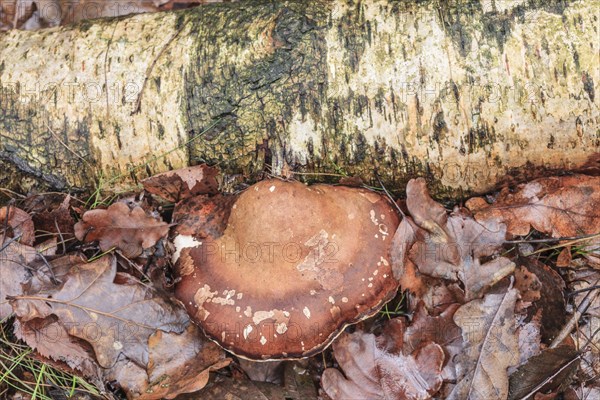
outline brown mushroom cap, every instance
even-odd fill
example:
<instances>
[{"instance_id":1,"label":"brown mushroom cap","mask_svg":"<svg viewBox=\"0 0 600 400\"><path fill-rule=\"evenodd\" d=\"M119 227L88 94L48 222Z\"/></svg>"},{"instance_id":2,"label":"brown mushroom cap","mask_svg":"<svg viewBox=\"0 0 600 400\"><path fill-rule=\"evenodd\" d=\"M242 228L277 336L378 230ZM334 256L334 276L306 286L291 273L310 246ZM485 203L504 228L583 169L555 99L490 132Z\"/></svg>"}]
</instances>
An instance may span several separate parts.
<instances>
[{"instance_id":1,"label":"brown mushroom cap","mask_svg":"<svg viewBox=\"0 0 600 400\"><path fill-rule=\"evenodd\" d=\"M398 284L392 275L389 254L392 236L400 222L388 199L366 189L321 185L307 186L303 184L271 180L258 183L242 193L233 205L222 235L216 238L181 234L175 241L177 248L177 265L181 278L176 287L176 297L183 302L193 320L203 328L206 334L234 354L253 360L286 359L307 357L322 351L348 325L372 315L395 294Z\"/></svg>"}]
</instances>

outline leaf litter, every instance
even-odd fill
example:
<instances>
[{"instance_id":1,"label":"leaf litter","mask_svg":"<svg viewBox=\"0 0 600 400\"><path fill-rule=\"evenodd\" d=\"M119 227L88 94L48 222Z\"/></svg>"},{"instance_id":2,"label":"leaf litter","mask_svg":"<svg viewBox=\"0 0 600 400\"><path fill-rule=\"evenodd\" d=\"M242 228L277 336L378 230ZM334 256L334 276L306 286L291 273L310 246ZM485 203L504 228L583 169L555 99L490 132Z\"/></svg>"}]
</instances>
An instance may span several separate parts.
<instances>
[{"instance_id":1,"label":"leaf litter","mask_svg":"<svg viewBox=\"0 0 600 400\"><path fill-rule=\"evenodd\" d=\"M203 166L159 175L144 182L148 196L159 196L168 203L178 203L174 213L165 214L163 208L151 209L147 203L117 202L106 209L87 211L75 225L69 196L51 201L26 199L28 213L12 206L0 209L4 220L0 264L0 317L13 324L16 336L36 351L38 356L97 382L115 381L129 398L170 398L200 390L203 396L239 398L285 398L484 399L551 398L559 393L580 398L598 393L600 370L600 309L598 257L600 178L582 175L544 178L500 191L495 197L473 198L449 211L430 197L424 179L409 181L404 206L405 216L395 234L392 261L393 271L406 294L401 313L374 316L345 331L324 353L301 362L284 361L272 366L237 360L208 339L190 321L180 305L173 302L167 283L155 289L143 272L150 269L168 283L170 244L164 241L169 231L183 233L190 230L210 232L224 228L213 224L212 213L227 215L235 196L217 193L218 180L213 169ZM71 233L88 244L56 245ZM44 251L36 234L41 230L53 237ZM92 250L95 242L102 253L115 249L120 253L100 256Z\"/></svg>"}]
</instances>

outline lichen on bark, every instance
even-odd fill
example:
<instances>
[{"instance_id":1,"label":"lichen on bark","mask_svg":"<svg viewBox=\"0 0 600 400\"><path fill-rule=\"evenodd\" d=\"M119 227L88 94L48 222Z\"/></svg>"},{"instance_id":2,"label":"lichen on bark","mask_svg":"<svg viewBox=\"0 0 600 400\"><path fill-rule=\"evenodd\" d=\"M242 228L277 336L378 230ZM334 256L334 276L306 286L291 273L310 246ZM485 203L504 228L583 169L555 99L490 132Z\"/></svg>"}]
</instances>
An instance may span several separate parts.
<instances>
[{"instance_id":1,"label":"lichen on bark","mask_svg":"<svg viewBox=\"0 0 600 400\"><path fill-rule=\"evenodd\" d=\"M293 169L304 179L326 181L328 174L358 176L375 183L375 169L388 188L400 192L406 181L419 174L430 178L434 194L450 196L490 190L509 174L525 170L536 171L570 169L580 165L600 148L600 116L597 84L600 80L598 53L599 1L520 0L511 2L464 0L454 2L369 0L358 2L312 0L279 2L252 0L237 3L215 4L184 11L96 21L38 32L11 32L0 37L0 83L5 93L10 84L22 85L17 94L2 97L0 160L11 165L11 182L15 182L13 171L52 188L89 188L102 177L117 189L149 174L200 162L215 164L229 174L252 180L262 170L277 176ZM45 102L32 102L31 92L44 94ZM47 84L56 83L60 90L53 96ZM75 92L75 98L64 95L65 87Z\"/></svg>"}]
</instances>

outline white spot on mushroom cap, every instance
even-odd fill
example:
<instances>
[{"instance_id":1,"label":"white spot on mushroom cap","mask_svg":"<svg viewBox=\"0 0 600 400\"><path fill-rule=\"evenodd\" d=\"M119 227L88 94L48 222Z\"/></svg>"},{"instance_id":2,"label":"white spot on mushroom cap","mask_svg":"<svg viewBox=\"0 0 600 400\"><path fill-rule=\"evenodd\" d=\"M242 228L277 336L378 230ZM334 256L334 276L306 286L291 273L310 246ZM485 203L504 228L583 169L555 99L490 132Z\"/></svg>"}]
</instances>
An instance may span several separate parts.
<instances>
[{"instance_id":1,"label":"white spot on mushroom cap","mask_svg":"<svg viewBox=\"0 0 600 400\"><path fill-rule=\"evenodd\" d=\"M237 295L237 299L240 300L242 299L243 295L243 293L238 293Z\"/></svg>"},{"instance_id":2,"label":"white spot on mushroom cap","mask_svg":"<svg viewBox=\"0 0 600 400\"><path fill-rule=\"evenodd\" d=\"M248 305L245 311L244 310L244 315L250 318L251 316L252 318L252 308L249 306Z\"/></svg>"},{"instance_id":3,"label":"white spot on mushroom cap","mask_svg":"<svg viewBox=\"0 0 600 400\"><path fill-rule=\"evenodd\" d=\"M378 225L379 231L382 235L387 235L389 234L387 225L386 225L382 223Z\"/></svg>"},{"instance_id":4,"label":"white spot on mushroom cap","mask_svg":"<svg viewBox=\"0 0 600 400\"><path fill-rule=\"evenodd\" d=\"M270 311L256 311L253 316L253 320L254 324L258 326L261 322L274 316L274 312L272 310Z\"/></svg>"},{"instance_id":5,"label":"white spot on mushroom cap","mask_svg":"<svg viewBox=\"0 0 600 400\"><path fill-rule=\"evenodd\" d=\"M329 299L328 299L331 304L335 304L335 299L331 296L329 296Z\"/></svg>"},{"instance_id":6,"label":"white spot on mushroom cap","mask_svg":"<svg viewBox=\"0 0 600 400\"><path fill-rule=\"evenodd\" d=\"M274 186L276 185L274 185L270 187L269 190L270 192L274 192L276 187Z\"/></svg>"},{"instance_id":7,"label":"white spot on mushroom cap","mask_svg":"<svg viewBox=\"0 0 600 400\"><path fill-rule=\"evenodd\" d=\"M222 332L221 334L221 338L222 342L225 342L226 334L226 332Z\"/></svg>"},{"instance_id":8,"label":"white spot on mushroom cap","mask_svg":"<svg viewBox=\"0 0 600 400\"><path fill-rule=\"evenodd\" d=\"M372 282L371 284L370 282L368 285L369 288L372 288L373 286Z\"/></svg>"},{"instance_id":9,"label":"white spot on mushroom cap","mask_svg":"<svg viewBox=\"0 0 600 400\"><path fill-rule=\"evenodd\" d=\"M370 216L371 220L374 225L379 225L378 218L377 220L375 212L374 210L370 210Z\"/></svg>"},{"instance_id":10,"label":"white spot on mushroom cap","mask_svg":"<svg viewBox=\"0 0 600 400\"><path fill-rule=\"evenodd\" d=\"M178 235L173 239L173 244L175 248L175 251L172 257L172 263L176 263L180 256L181 252L184 248L193 248L202 245L202 242L196 240L190 235Z\"/></svg>"},{"instance_id":11,"label":"white spot on mushroom cap","mask_svg":"<svg viewBox=\"0 0 600 400\"><path fill-rule=\"evenodd\" d=\"M287 324L285 323L277 323L276 326L276 332L280 334L284 334L287 330Z\"/></svg>"},{"instance_id":12,"label":"white spot on mushroom cap","mask_svg":"<svg viewBox=\"0 0 600 400\"><path fill-rule=\"evenodd\" d=\"M244 328L243 333L244 339L247 339L249 334L254 330L250 324Z\"/></svg>"},{"instance_id":13,"label":"white spot on mushroom cap","mask_svg":"<svg viewBox=\"0 0 600 400\"><path fill-rule=\"evenodd\" d=\"M265 337L261 335L260 343L264 346L267 342L267 339Z\"/></svg>"},{"instance_id":14,"label":"white spot on mushroom cap","mask_svg":"<svg viewBox=\"0 0 600 400\"><path fill-rule=\"evenodd\" d=\"M342 301L343 303L347 303L348 302L348 298L346 297L342 297Z\"/></svg>"},{"instance_id":15,"label":"white spot on mushroom cap","mask_svg":"<svg viewBox=\"0 0 600 400\"><path fill-rule=\"evenodd\" d=\"M381 259L380 257L382 263L384 264L382 265L389 266L389 264L387 260L382 256L381 255Z\"/></svg>"},{"instance_id":16,"label":"white spot on mushroom cap","mask_svg":"<svg viewBox=\"0 0 600 400\"><path fill-rule=\"evenodd\" d=\"M303 312L307 319L310 319L311 315L310 310L305 306L303 310Z\"/></svg>"},{"instance_id":17,"label":"white spot on mushroom cap","mask_svg":"<svg viewBox=\"0 0 600 400\"><path fill-rule=\"evenodd\" d=\"M198 289L194 295L194 301L198 309L197 314L200 319L206 320L210 314L210 312L206 310L203 306L205 302L209 302L214 299L212 298L219 293L216 291L212 292L209 285L205 284L204 286Z\"/></svg>"}]
</instances>

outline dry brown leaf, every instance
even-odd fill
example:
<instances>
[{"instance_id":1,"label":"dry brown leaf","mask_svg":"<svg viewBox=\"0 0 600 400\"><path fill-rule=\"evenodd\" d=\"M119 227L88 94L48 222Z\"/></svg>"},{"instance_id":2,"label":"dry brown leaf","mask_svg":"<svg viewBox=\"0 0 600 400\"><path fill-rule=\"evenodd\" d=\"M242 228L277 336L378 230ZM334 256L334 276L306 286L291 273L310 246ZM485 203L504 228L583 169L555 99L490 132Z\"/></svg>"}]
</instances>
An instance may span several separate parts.
<instances>
[{"instance_id":1,"label":"dry brown leaf","mask_svg":"<svg viewBox=\"0 0 600 400\"><path fill-rule=\"evenodd\" d=\"M10 239L0 234L0 322L12 313L12 309L6 297L21 295L23 291L22 285L28 280L31 275L27 267L36 257L36 252L34 248L23 245L15 241L9 242Z\"/></svg>"},{"instance_id":2,"label":"dry brown leaf","mask_svg":"<svg viewBox=\"0 0 600 400\"><path fill-rule=\"evenodd\" d=\"M75 225L75 234L78 240L89 242L98 241L101 249L107 251L114 247L122 251L124 256L131 258L141 255L143 251L152 247L162 238L168 234L169 225L146 214L142 208L136 207L131 210L126 204L118 202L113 204L107 210L97 209L84 213L82 220Z\"/></svg>"},{"instance_id":3,"label":"dry brown leaf","mask_svg":"<svg viewBox=\"0 0 600 400\"><path fill-rule=\"evenodd\" d=\"M465 205L475 213L475 218L479 221L487 221L491 219L498 219L507 225L507 232L513 235L526 236L532 227L540 232L548 234L554 237L569 237L586 234L594 234L600 232L600 177L581 175L553 177L538 179L528 183L519 185L514 191L503 189L498 196L493 204L488 204L480 199L470 199Z\"/></svg>"},{"instance_id":4,"label":"dry brown leaf","mask_svg":"<svg viewBox=\"0 0 600 400\"><path fill-rule=\"evenodd\" d=\"M444 349L445 361L442 375L445 381L452 381L456 379L455 366L451 359L463 349L461 330L454 322L453 315L460 305L456 303L448 305L440 315L434 316L429 315L425 306L421 301L418 305L410 323L403 316L389 320L384 325L383 334L377 338L379 347L391 353L402 353L407 356L417 350L428 342L434 342L438 344Z\"/></svg>"},{"instance_id":5,"label":"dry brown leaf","mask_svg":"<svg viewBox=\"0 0 600 400\"><path fill-rule=\"evenodd\" d=\"M145 190L150 193L157 195L170 202L178 202L198 195L211 194L216 194L218 191L218 184L216 177L218 174L218 169L203 164L195 166L179 169L155 175L142 181Z\"/></svg>"},{"instance_id":6,"label":"dry brown leaf","mask_svg":"<svg viewBox=\"0 0 600 400\"><path fill-rule=\"evenodd\" d=\"M515 365L519 362L519 351L516 330L516 318L514 314L514 310L518 293L516 289L510 288L505 293L485 295L483 299L474 300L461 306L454 315L454 321L461 328L465 347L456 360L458 377L457 383L449 397L450 400L462 400L467 399L474 400L503 399L507 398L509 385L508 374L508 368Z\"/></svg>"},{"instance_id":7,"label":"dry brown leaf","mask_svg":"<svg viewBox=\"0 0 600 400\"><path fill-rule=\"evenodd\" d=\"M505 239L505 226L492 219L479 223L458 208L448 216L445 209L430 198L424 179L420 178L407 183L407 207L410 215L404 218L394 237L394 247L392 259L396 268L395 275L401 277L407 264L407 257L417 266L420 273L434 277L455 281L461 280L464 284L467 299L477 298L484 289L491 286L510 274L516 265L506 257L489 258L497 254Z\"/></svg>"},{"instance_id":8,"label":"dry brown leaf","mask_svg":"<svg viewBox=\"0 0 600 400\"><path fill-rule=\"evenodd\" d=\"M4 233L5 236L10 236L14 238L18 237L18 241L22 244L29 246L33 246L35 238L34 225L31 216L26 212L20 209L10 206L0 208L0 229L4 229L5 223L13 232L4 232L0 231L0 234Z\"/></svg>"},{"instance_id":9,"label":"dry brown leaf","mask_svg":"<svg viewBox=\"0 0 600 400\"><path fill-rule=\"evenodd\" d=\"M105 256L91 263L81 263L73 265L70 272L64 279L64 283L54 291L27 294L15 297L11 304L19 320L24 324L37 318L45 318L55 314L58 322L73 336L88 342L93 348L98 363L105 368L110 368L117 360L121 354L141 366L146 366L148 362L147 340L158 329L170 332L182 332L188 324L188 318L183 309L159 297L155 297L152 291L141 285L118 285L113 283L116 273L115 257Z\"/></svg>"},{"instance_id":10,"label":"dry brown leaf","mask_svg":"<svg viewBox=\"0 0 600 400\"><path fill-rule=\"evenodd\" d=\"M566 315L565 284L561 276L553 269L532 257L519 259L520 264L526 268L531 274L535 275L536 279L540 284L533 284L539 291L540 298L533 303L527 310L529 315L533 315L539 310L541 310L541 330L542 342L549 345L562 328L566 321ZM536 295L535 291L532 295Z\"/></svg>"},{"instance_id":11,"label":"dry brown leaf","mask_svg":"<svg viewBox=\"0 0 600 400\"><path fill-rule=\"evenodd\" d=\"M56 361L63 362L69 367L87 377L91 377L98 378L102 376L101 369L97 364L93 355L82 341L69 335L65 327L57 322L57 317L53 315L47 318L35 318L23 324L17 319L14 324L14 332L17 338L22 340L39 354L44 357Z\"/></svg>"},{"instance_id":12,"label":"dry brown leaf","mask_svg":"<svg viewBox=\"0 0 600 400\"><path fill-rule=\"evenodd\" d=\"M514 373L510 375L510 387L508 400L517 400L525 398L539 392L545 392L554 390L560 387L559 391L566 389L571 381L572 376L579 364L580 358L575 348L569 345L563 345L556 348L551 348L543 350L540 354L532 357L524 364L519 367Z\"/></svg>"},{"instance_id":13,"label":"dry brown leaf","mask_svg":"<svg viewBox=\"0 0 600 400\"><path fill-rule=\"evenodd\" d=\"M162 399L171 399L180 394L195 392L201 389L207 384L210 372L227 366L231 360L225 357L225 353L219 346L205 338L196 326L190 324L184 332L180 334L166 332L158 330L148 339L149 362L147 368L141 367L127 359L120 359L114 367L105 372L105 379L111 381L117 381L130 398L143 400Z\"/></svg>"},{"instance_id":14,"label":"dry brown leaf","mask_svg":"<svg viewBox=\"0 0 600 400\"><path fill-rule=\"evenodd\" d=\"M70 211L70 204L72 199L70 195L52 194L45 194L31 197L25 200L25 204L24 209L31 214L36 231L44 234L51 233L61 235L63 240L70 239L73 235L73 229L75 222Z\"/></svg>"},{"instance_id":15,"label":"dry brown leaf","mask_svg":"<svg viewBox=\"0 0 600 400\"><path fill-rule=\"evenodd\" d=\"M520 297L517 303L517 312L524 310L530 306L534 302L541 298L541 294L540 292L542 284L534 273L530 272L525 266L519 266L515 271L515 287L520 293Z\"/></svg>"},{"instance_id":16,"label":"dry brown leaf","mask_svg":"<svg viewBox=\"0 0 600 400\"><path fill-rule=\"evenodd\" d=\"M388 400L429 399L438 391L442 383L441 371L444 360L444 352L441 346L431 342L424 345L410 355L393 354L381 349L377 345L375 335L358 331L352 334L343 333L333 345L334 354L344 374L337 369L329 368L323 372L322 381L322 386L325 391L333 400L344 399L384 399Z\"/></svg>"}]
</instances>

